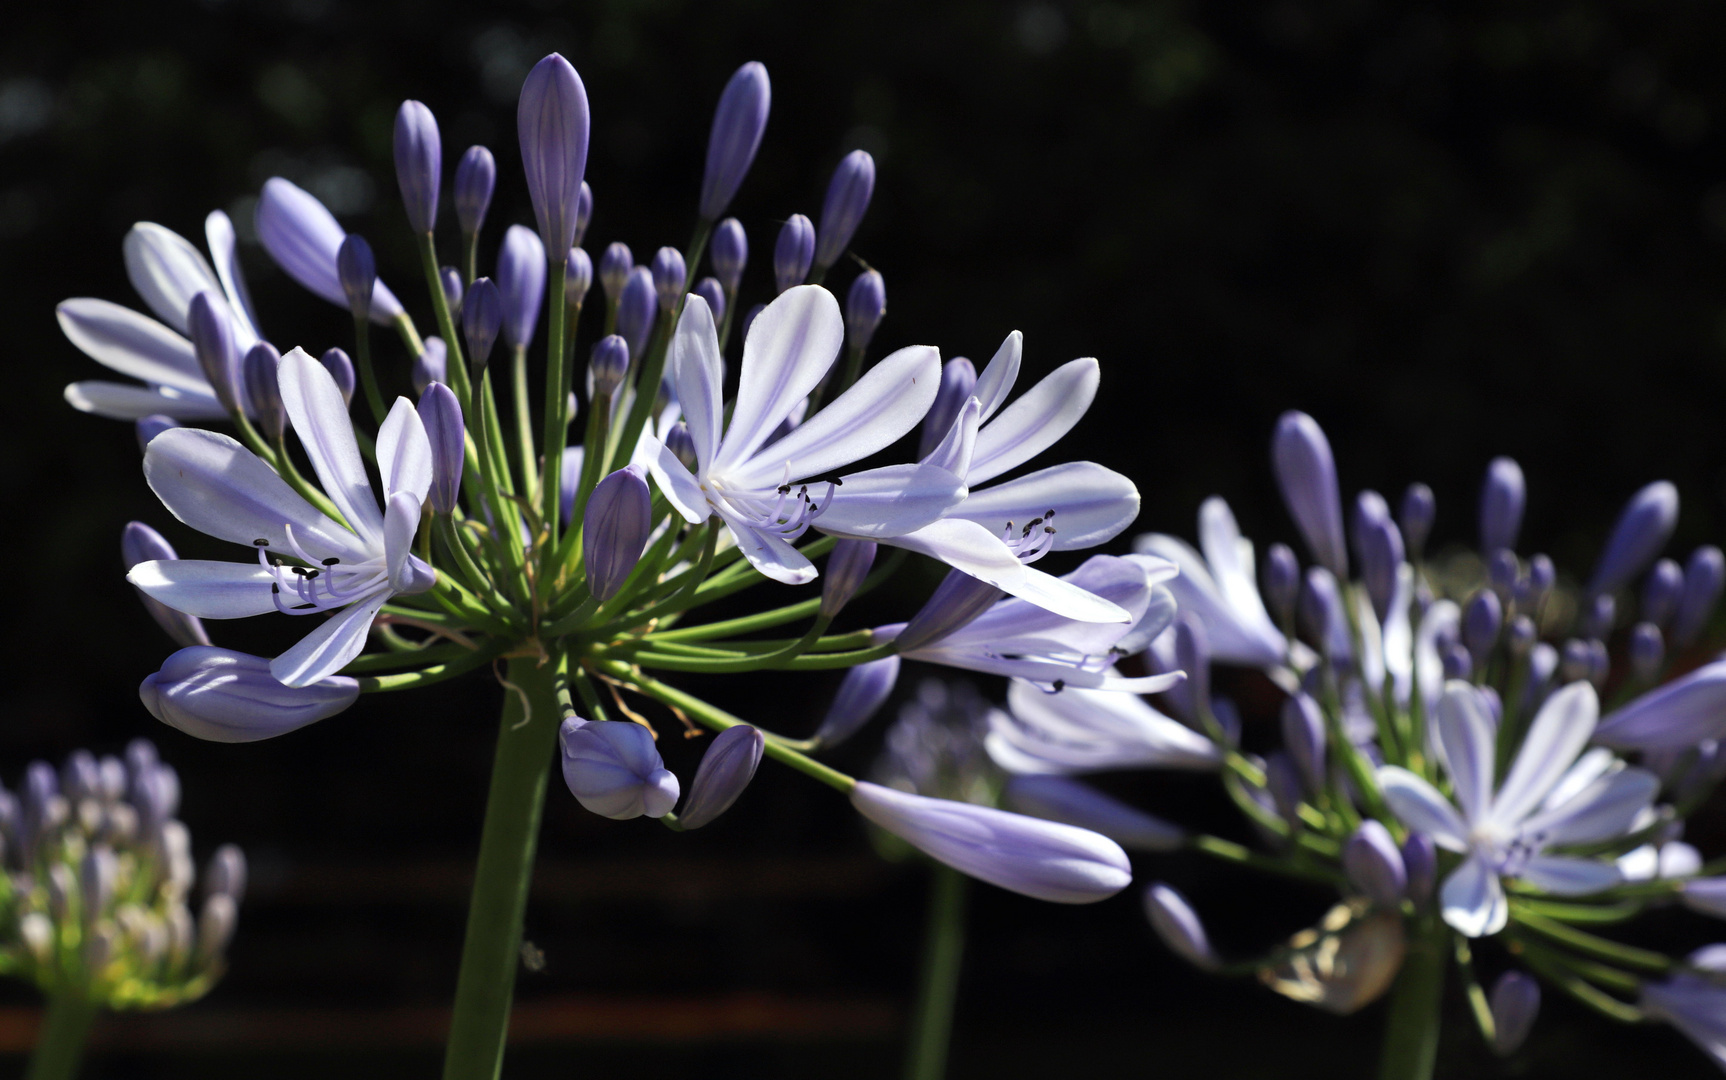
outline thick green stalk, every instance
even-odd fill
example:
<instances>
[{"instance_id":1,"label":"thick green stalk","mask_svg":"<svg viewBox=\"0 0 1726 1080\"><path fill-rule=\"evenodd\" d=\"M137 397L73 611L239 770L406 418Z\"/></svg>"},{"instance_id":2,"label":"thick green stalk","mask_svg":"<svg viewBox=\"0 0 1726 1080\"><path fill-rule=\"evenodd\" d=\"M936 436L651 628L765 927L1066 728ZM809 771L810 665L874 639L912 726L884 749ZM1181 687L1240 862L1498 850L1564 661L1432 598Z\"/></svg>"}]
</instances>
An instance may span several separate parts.
<instances>
[{"instance_id":1,"label":"thick green stalk","mask_svg":"<svg viewBox=\"0 0 1726 1080\"><path fill-rule=\"evenodd\" d=\"M919 986L904 1074L907 1080L944 1080L965 938L967 877L946 865L933 865Z\"/></svg>"},{"instance_id":2,"label":"thick green stalk","mask_svg":"<svg viewBox=\"0 0 1726 1080\"><path fill-rule=\"evenodd\" d=\"M520 656L510 661L496 754L493 767L443 1073L444 1080L495 1080L501 1070L522 935L522 927L548 777L560 718L557 694L558 662Z\"/></svg>"},{"instance_id":3,"label":"thick green stalk","mask_svg":"<svg viewBox=\"0 0 1726 1080\"><path fill-rule=\"evenodd\" d=\"M1410 938L1406 955L1392 991L1386 1033L1380 1061L1380 1080L1430 1080L1433 1074L1440 1028L1443 988L1447 958L1445 945L1448 929L1429 913L1420 920Z\"/></svg>"},{"instance_id":4,"label":"thick green stalk","mask_svg":"<svg viewBox=\"0 0 1726 1080\"><path fill-rule=\"evenodd\" d=\"M84 1052L88 1031L100 1007L75 993L63 990L50 997L26 1074L26 1080L71 1080L77 1073Z\"/></svg>"}]
</instances>

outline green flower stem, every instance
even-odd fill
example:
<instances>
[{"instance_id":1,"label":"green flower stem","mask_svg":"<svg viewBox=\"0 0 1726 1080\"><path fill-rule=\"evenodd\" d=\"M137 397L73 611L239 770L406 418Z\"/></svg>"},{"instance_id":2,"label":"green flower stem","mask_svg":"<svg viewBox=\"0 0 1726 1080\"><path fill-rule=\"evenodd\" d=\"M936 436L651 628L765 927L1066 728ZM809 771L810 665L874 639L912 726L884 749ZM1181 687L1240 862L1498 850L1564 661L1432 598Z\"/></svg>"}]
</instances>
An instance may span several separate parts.
<instances>
[{"instance_id":1,"label":"green flower stem","mask_svg":"<svg viewBox=\"0 0 1726 1080\"><path fill-rule=\"evenodd\" d=\"M729 339L729 335L736 315L737 299L737 291L729 288L725 293L725 311L718 332L720 354L723 358Z\"/></svg>"},{"instance_id":2,"label":"green flower stem","mask_svg":"<svg viewBox=\"0 0 1726 1080\"><path fill-rule=\"evenodd\" d=\"M758 572L746 562L738 561L727 573L715 575L701 584L685 607L691 609L771 580ZM833 537L825 537L797 550L806 557L812 559L831 551L836 542ZM738 554L733 559L741 559Z\"/></svg>"},{"instance_id":3,"label":"green flower stem","mask_svg":"<svg viewBox=\"0 0 1726 1080\"><path fill-rule=\"evenodd\" d=\"M572 681L578 694L581 698L587 712L586 719L599 720L608 720L608 715L591 680L583 673L578 671Z\"/></svg>"},{"instance_id":4,"label":"green flower stem","mask_svg":"<svg viewBox=\"0 0 1726 1080\"><path fill-rule=\"evenodd\" d=\"M418 357L424 350L424 344L411 317L404 311L393 319L392 323L411 357Z\"/></svg>"},{"instance_id":5,"label":"green flower stem","mask_svg":"<svg viewBox=\"0 0 1726 1080\"><path fill-rule=\"evenodd\" d=\"M729 672L743 672L780 667L806 652L819 641L832 620L830 616L818 616L804 636L767 652L733 660ZM867 644L868 631L863 631L867 638L863 644Z\"/></svg>"},{"instance_id":6,"label":"green flower stem","mask_svg":"<svg viewBox=\"0 0 1726 1080\"><path fill-rule=\"evenodd\" d=\"M559 550L558 537L560 525L561 461L568 423L567 410L566 337L573 337L573 328L568 321L569 310L564 295L567 270L567 251L554 258L548 257L547 311L547 363L542 447L543 459L539 490L541 494L541 515L549 534L543 551L555 553ZM549 560L543 569L551 577L554 564ZM524 412L523 421L525 431L526 416Z\"/></svg>"},{"instance_id":7,"label":"green flower stem","mask_svg":"<svg viewBox=\"0 0 1726 1080\"><path fill-rule=\"evenodd\" d=\"M820 610L821 597L813 597L806 601L753 615L679 629L655 632L646 638L657 647L676 641L702 641L733 636L771 628L813 616ZM865 580L854 595L853 599L870 591L893 574L904 560L905 550L896 548Z\"/></svg>"},{"instance_id":8,"label":"green flower stem","mask_svg":"<svg viewBox=\"0 0 1726 1080\"><path fill-rule=\"evenodd\" d=\"M1187 839L1187 845L1193 850L1230 863L1284 876L1290 876L1332 885L1345 884L1345 876L1329 867L1308 864L1304 859L1271 857L1255 852L1238 843L1208 834L1194 834Z\"/></svg>"},{"instance_id":9,"label":"green flower stem","mask_svg":"<svg viewBox=\"0 0 1726 1080\"><path fill-rule=\"evenodd\" d=\"M457 331L442 285L433 234L427 231L419 235L419 249L422 266L440 334L446 346L446 372L447 384L461 402L468 402L471 395L466 362L461 338ZM423 346L412 350L416 357L423 350ZM472 277L471 272L468 280L471 285Z\"/></svg>"},{"instance_id":10,"label":"green flower stem","mask_svg":"<svg viewBox=\"0 0 1726 1080\"><path fill-rule=\"evenodd\" d=\"M685 610L691 606L691 600L710 571L717 543L718 527L713 521L704 524L707 534L703 544L702 555L696 566L678 576L687 581L670 598L639 612L630 613L623 619L594 631L594 636L601 639L609 637L627 626L640 626L664 615ZM598 618L606 618L606 605L601 606Z\"/></svg>"},{"instance_id":11,"label":"green flower stem","mask_svg":"<svg viewBox=\"0 0 1726 1080\"><path fill-rule=\"evenodd\" d=\"M371 356L370 339L370 323L368 318L355 317L355 365L358 371L363 393L376 424L381 427L388 413L376 379Z\"/></svg>"},{"instance_id":12,"label":"green flower stem","mask_svg":"<svg viewBox=\"0 0 1726 1080\"><path fill-rule=\"evenodd\" d=\"M1611 904L1570 903L1528 898L1519 900L1520 904L1526 911L1565 923L1608 924L1623 922L1635 917L1647 908L1645 902L1633 899Z\"/></svg>"},{"instance_id":13,"label":"green flower stem","mask_svg":"<svg viewBox=\"0 0 1726 1080\"><path fill-rule=\"evenodd\" d=\"M631 654L630 659L642 667L713 674L758 670L766 666L759 657L737 658L712 658L684 656L647 650ZM811 655L798 655L775 662L772 667L785 670L825 670L851 667L881 659L896 653L898 647L892 641L866 649Z\"/></svg>"},{"instance_id":14,"label":"green flower stem","mask_svg":"<svg viewBox=\"0 0 1726 1080\"><path fill-rule=\"evenodd\" d=\"M907 1080L944 1080L965 941L968 880L963 874L945 865L931 865L931 880L918 991L904 1074Z\"/></svg>"},{"instance_id":15,"label":"green flower stem","mask_svg":"<svg viewBox=\"0 0 1726 1080\"><path fill-rule=\"evenodd\" d=\"M76 1076L84 1051L89 1030L100 1007L70 990L60 990L50 997L25 1076L26 1080L69 1080Z\"/></svg>"},{"instance_id":16,"label":"green flower stem","mask_svg":"<svg viewBox=\"0 0 1726 1080\"><path fill-rule=\"evenodd\" d=\"M409 651L384 654L364 654L351 661L342 669L342 673L348 675L386 671L390 669L456 661L479 651L453 643L413 648Z\"/></svg>"},{"instance_id":17,"label":"green flower stem","mask_svg":"<svg viewBox=\"0 0 1726 1080\"><path fill-rule=\"evenodd\" d=\"M470 286L477 277L477 261L479 241L478 231L469 233L464 231L463 236L463 264L462 269L464 286Z\"/></svg>"},{"instance_id":18,"label":"green flower stem","mask_svg":"<svg viewBox=\"0 0 1726 1080\"><path fill-rule=\"evenodd\" d=\"M1587 956L1632 968L1658 973L1669 972L1676 963L1667 955L1604 939L1533 911L1521 899L1511 899L1510 912L1513 922L1545 938Z\"/></svg>"},{"instance_id":19,"label":"green flower stem","mask_svg":"<svg viewBox=\"0 0 1726 1080\"><path fill-rule=\"evenodd\" d=\"M1492 1015L1489 1000L1478 979L1472 961L1472 951L1467 939L1459 934L1454 936L1454 954L1458 971L1463 981L1465 993L1472 1014L1485 1041L1490 1044L1496 1040L1496 1022Z\"/></svg>"},{"instance_id":20,"label":"green flower stem","mask_svg":"<svg viewBox=\"0 0 1726 1080\"><path fill-rule=\"evenodd\" d=\"M557 565L572 565L581 536L586 504L599 477L601 450L607 443L611 413L610 396L606 395L590 400L588 417L584 426L582 469L576 485L568 531L557 548Z\"/></svg>"},{"instance_id":21,"label":"green flower stem","mask_svg":"<svg viewBox=\"0 0 1726 1080\"><path fill-rule=\"evenodd\" d=\"M1404 961L1391 992L1387 1029L1380 1060L1379 1080L1430 1080L1433 1074L1440 1027L1443 986L1447 959L1446 939L1450 931L1430 912L1413 923Z\"/></svg>"},{"instance_id":22,"label":"green flower stem","mask_svg":"<svg viewBox=\"0 0 1726 1080\"><path fill-rule=\"evenodd\" d=\"M492 661L503 651L503 646L494 644L475 651L464 650L463 655L449 661L440 663L415 672L357 677L362 692L386 692L415 688L433 684L458 676Z\"/></svg>"},{"instance_id":23,"label":"green flower stem","mask_svg":"<svg viewBox=\"0 0 1726 1080\"><path fill-rule=\"evenodd\" d=\"M587 615L578 620L574 613L556 621L548 631L550 635L573 632L590 623L599 627L583 635L596 640L609 640L631 627L638 625L645 620L629 610L631 606L651 584L657 584L657 576L676 540L674 530L667 529L642 556L617 592Z\"/></svg>"},{"instance_id":24,"label":"green flower stem","mask_svg":"<svg viewBox=\"0 0 1726 1080\"><path fill-rule=\"evenodd\" d=\"M641 640L656 651L665 651L680 655L726 658L756 657L782 651L798 643L799 639L775 639L759 641L695 644L676 641L662 642L653 634ZM808 651L816 653L856 650L870 646L873 642L873 631L864 629L843 634L817 637L808 647Z\"/></svg>"},{"instance_id":25,"label":"green flower stem","mask_svg":"<svg viewBox=\"0 0 1726 1080\"><path fill-rule=\"evenodd\" d=\"M496 1080L501 1070L522 935L522 925L556 734L561 719L557 696L560 663L535 657L511 658L477 864L443 1073L444 1080Z\"/></svg>"},{"instance_id":26,"label":"green flower stem","mask_svg":"<svg viewBox=\"0 0 1726 1080\"><path fill-rule=\"evenodd\" d=\"M668 705L676 707L710 728L721 731L746 722L696 697L644 674L626 662L596 656L588 662L617 680L628 683L645 695ZM768 739L765 748L766 755L782 763L805 773L848 795L857 783L855 779L782 744Z\"/></svg>"},{"instance_id":27,"label":"green flower stem","mask_svg":"<svg viewBox=\"0 0 1726 1080\"><path fill-rule=\"evenodd\" d=\"M1521 958L1542 977L1558 987L1575 1000L1611 1019L1625 1023L1638 1023L1647 1019L1641 1009L1615 998L1587 982L1556 954L1531 942L1522 942Z\"/></svg>"},{"instance_id":28,"label":"green flower stem","mask_svg":"<svg viewBox=\"0 0 1726 1080\"><path fill-rule=\"evenodd\" d=\"M520 492L532 499L538 489L539 460L534 447L533 421L528 392L527 361L527 347L522 345L512 347L511 366L512 393L517 439L516 453L518 470L521 481Z\"/></svg>"}]
</instances>

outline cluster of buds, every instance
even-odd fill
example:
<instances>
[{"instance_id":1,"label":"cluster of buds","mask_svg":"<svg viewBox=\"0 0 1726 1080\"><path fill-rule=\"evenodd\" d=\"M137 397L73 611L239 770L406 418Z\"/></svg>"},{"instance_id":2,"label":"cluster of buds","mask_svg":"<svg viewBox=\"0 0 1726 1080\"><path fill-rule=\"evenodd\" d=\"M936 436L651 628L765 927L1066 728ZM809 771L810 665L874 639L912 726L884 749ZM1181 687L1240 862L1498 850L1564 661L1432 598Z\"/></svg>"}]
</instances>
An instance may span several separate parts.
<instances>
[{"instance_id":1,"label":"cluster of buds","mask_svg":"<svg viewBox=\"0 0 1726 1080\"><path fill-rule=\"evenodd\" d=\"M0 826L6 873L0 880L0 923L5 927L4 970L33 982L50 997L66 995L111 1009L161 1009L193 1000L207 992L221 976L246 884L246 861L239 847L225 844L213 853L198 891L189 833L175 816L180 794L176 771L159 760L154 744L139 738L127 747L124 758L74 751L58 773L46 762L31 763L18 793L0 791Z\"/></svg>"}]
</instances>

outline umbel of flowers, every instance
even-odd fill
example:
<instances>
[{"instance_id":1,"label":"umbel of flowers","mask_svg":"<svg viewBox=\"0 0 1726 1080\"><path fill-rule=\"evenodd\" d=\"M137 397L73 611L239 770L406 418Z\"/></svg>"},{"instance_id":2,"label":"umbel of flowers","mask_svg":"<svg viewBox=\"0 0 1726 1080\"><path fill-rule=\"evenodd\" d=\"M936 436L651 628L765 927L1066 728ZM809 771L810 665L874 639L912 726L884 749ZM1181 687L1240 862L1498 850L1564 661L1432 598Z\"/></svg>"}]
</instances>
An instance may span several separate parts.
<instances>
[{"instance_id":1,"label":"umbel of flowers","mask_svg":"<svg viewBox=\"0 0 1726 1080\"><path fill-rule=\"evenodd\" d=\"M1144 851L1194 850L1253 868L1334 886L1337 907L1264 957L1220 957L1187 898L1162 883L1144 893L1151 925L1172 949L1205 970L1254 976L1284 995L1344 1014L1391 993L1382 1076L1430 1076L1443 987L1460 986L1485 1041L1501 1054L1515 1053L1533 1024L1544 985L1615 1021L1671 1023L1726 1067L1726 945L1676 958L1614 940L1612 929L1652 907L1678 904L1726 917L1726 870L1682 841L1685 820L1726 776L1726 662L1683 664L1709 620L1726 579L1721 550L1702 546L1681 563L1660 557L1677 521L1678 493L1670 483L1651 483L1630 500L1587 579L1564 578L1547 556L1517 550L1526 496L1521 468L1505 457L1491 462L1479 501L1479 553L1429 554L1435 499L1423 484L1409 487L1395 516L1378 492L1360 492L1346 521L1330 444L1310 416L1289 412L1278 422L1271 457L1285 502L1311 557L1304 569L1292 549L1273 543L1261 563L1220 497L1201 506L1198 550L1170 535L1139 536L1135 550L1180 567L1168 584L1181 615L1142 655L1151 671L1183 669L1189 678L1156 701L1077 688L1050 695L1021 680L987 736L992 757L1009 771L1006 805L1099 830ZM1257 847L1196 833L1120 804L1075 776L1136 767L1212 770L1261 839ZM1272 716L1249 716L1211 686L1217 667L1238 669L1227 685L1252 686L1261 671L1281 702Z\"/></svg>"},{"instance_id":2,"label":"umbel of flowers","mask_svg":"<svg viewBox=\"0 0 1726 1080\"><path fill-rule=\"evenodd\" d=\"M446 1077L493 1077L499 1069L539 816L553 759L581 804L610 818L655 817L684 830L710 823L742 793L764 755L838 789L869 819L965 873L1047 900L1088 903L1123 889L1131 870L1118 844L1086 829L857 781L808 756L863 720L891 686L900 656L1032 678L1046 685L1156 691L1179 677L1127 678L1112 669L1118 643L1160 631L1171 612L1153 599L1167 562L1097 557L1063 579L1031 565L1048 552L1086 549L1115 537L1137 516L1138 494L1130 480L1092 462L1063 462L1004 481L1078 423L1098 389L1097 361L1073 360L1017 395L1023 343L1013 332L983 371L919 345L864 363L886 305L883 276L865 268L839 300L822 285L840 265L874 190L874 162L859 150L839 162L817 222L792 214L773 244L774 297L746 306L747 232L724 213L748 170L768 120L769 80L759 63L739 68L718 102L693 236L684 250L662 246L644 266L621 241L589 257L588 100L576 70L554 53L528 74L517 109L519 148L537 227L509 226L491 276L480 276L478 249L498 171L489 149L469 147L452 176L459 246L440 248L443 147L430 109L409 100L396 115L395 164L437 334L421 336L410 308L381 279L369 246L288 179L269 179L257 204L257 237L290 278L353 315L352 348L304 349L260 326L242 276L231 222L218 211L206 220L207 253L160 225L138 224L123 245L130 278L155 318L100 299L68 299L58 311L67 336L89 356L139 383L77 382L66 393L78 409L137 422L147 482L179 523L236 546L232 561L179 559L163 536L137 523L127 533L128 578L182 647L140 690L155 717L201 739L245 741L274 737L339 713L367 693L415 689L470 672L497 673L504 701L446 1063ZM842 703L815 739L796 740L715 708L665 676L853 668ZM908 624L835 630L847 602L891 573L910 552L946 563L950 576ZM663 764L642 704L719 732L687 789ZM205 621L256 616L303 619L299 643L271 658L212 645ZM768 598L756 613L715 621L708 605L752 588ZM372 340L375 327L393 328L404 349ZM922 426L915 454L893 448Z\"/></svg>"}]
</instances>

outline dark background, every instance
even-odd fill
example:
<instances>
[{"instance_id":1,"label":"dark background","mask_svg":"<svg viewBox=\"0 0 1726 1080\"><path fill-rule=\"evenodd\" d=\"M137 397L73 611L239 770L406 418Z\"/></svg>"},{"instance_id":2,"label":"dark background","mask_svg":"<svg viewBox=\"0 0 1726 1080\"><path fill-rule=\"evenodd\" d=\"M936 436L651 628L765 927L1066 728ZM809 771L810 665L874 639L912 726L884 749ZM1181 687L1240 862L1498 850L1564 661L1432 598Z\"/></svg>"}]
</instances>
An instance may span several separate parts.
<instances>
[{"instance_id":1,"label":"dark background","mask_svg":"<svg viewBox=\"0 0 1726 1080\"><path fill-rule=\"evenodd\" d=\"M10 671L0 696L0 777L14 783L29 759L152 736L185 778L184 810L200 857L227 839L246 846L255 868L228 979L205 1001L173 1015L106 1023L90 1076L430 1075L452 982L499 691L482 678L379 701L273 743L199 744L150 720L133 689L170 649L119 576L117 533L133 517L162 527L187 555L221 550L171 522L140 481L131 427L76 414L59 399L64 382L103 375L57 333L52 304L82 294L135 304L118 252L131 222L153 219L200 242L204 214L225 206L247 234L253 193L272 174L304 183L377 247L383 272L426 329L430 323L390 167L390 123L400 99L421 98L441 119L447 163L475 140L496 150L501 174L487 250L510 222L529 222L512 127L516 92L531 63L556 48L577 64L593 104L591 252L623 238L641 260L688 237L713 102L738 63L761 59L774 79L773 120L736 206L756 252L747 283L764 300L776 223L794 211L816 216L831 165L857 145L875 154L880 182L853 249L886 275L890 309L875 352L919 341L985 361L1008 329L1026 332L1026 381L1080 354L1103 359L1103 394L1054 460L1090 457L1135 476L1145 497L1139 527L1189 533L1200 498L1226 493L1250 536L1292 540L1266 468L1266 435L1280 410L1306 408L1330 431L1348 490L1428 481L1439 493L1439 543L1468 542L1478 475L1492 453L1518 456L1531 481L1524 551L1547 550L1580 577L1626 495L1657 476L1677 482L1685 507L1674 552L1720 538L1726 279L1726 13L1707 3L1038 2L486 4L217 0L202 4L33 4L10 11L0 50L0 237L9 391L1 452ZM729 816L697 835L597 819L554 790L528 929L547 965L524 979L510 1076L893 1076L915 960L923 875L876 860L853 813L827 790L770 766ZM1184 969L1155 944L1130 894L1075 910L978 888L952 1075L1366 1076L1381 1010L1342 1020ZM1445 1075L1713 1075L1703 1057L1668 1030L1616 1028L1551 996L1526 1054L1494 1065L1453 1000ZM1139 859L1140 879L1170 878L1194 895L1225 949L1244 954L1311 921L1324 899L1168 857ZM281 346L346 344L346 315L297 290L251 245L243 254L266 333ZM715 702L788 733L811 729L834 680L779 675L712 686ZM1118 789L1175 813L1222 819L1205 784L1123 779ZM265 651L295 628L261 620L216 628L219 643ZM854 613L856 626L906 616L932 571ZM1669 915L1640 939L1678 950L1709 940L1707 924ZM0 1046L28 1045L18 1010L0 1016ZM879 732L837 756L842 767L865 769ZM696 749L672 746L669 763L687 778Z\"/></svg>"}]
</instances>

